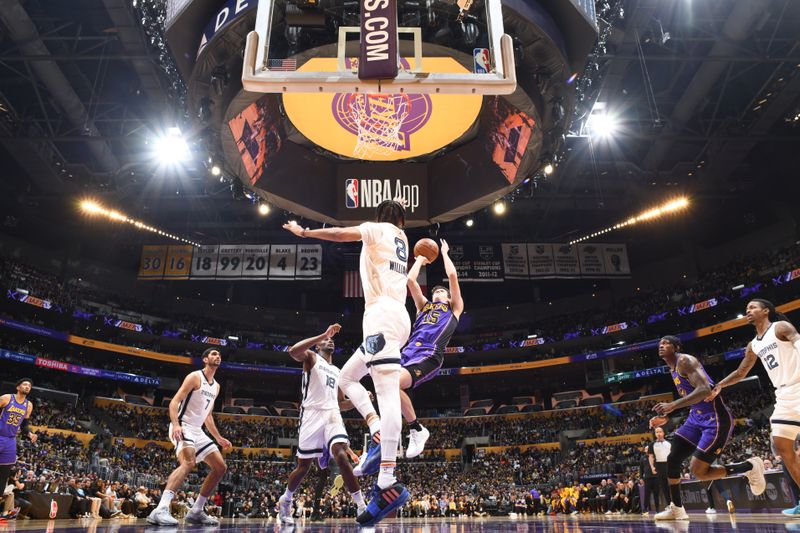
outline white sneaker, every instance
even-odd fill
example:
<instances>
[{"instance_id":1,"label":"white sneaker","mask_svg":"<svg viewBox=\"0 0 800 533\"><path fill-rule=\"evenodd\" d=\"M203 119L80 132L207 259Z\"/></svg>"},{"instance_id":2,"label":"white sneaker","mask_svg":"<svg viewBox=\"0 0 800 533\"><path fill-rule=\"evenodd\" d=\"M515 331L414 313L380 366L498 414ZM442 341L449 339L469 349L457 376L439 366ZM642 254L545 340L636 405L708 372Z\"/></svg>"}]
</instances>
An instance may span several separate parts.
<instances>
[{"instance_id":1,"label":"white sneaker","mask_svg":"<svg viewBox=\"0 0 800 533\"><path fill-rule=\"evenodd\" d=\"M295 523L292 514L292 501L286 499L285 494L279 498L278 507L279 520L284 524L291 525Z\"/></svg>"},{"instance_id":2,"label":"white sneaker","mask_svg":"<svg viewBox=\"0 0 800 533\"><path fill-rule=\"evenodd\" d=\"M670 503L665 510L655 515L655 520L688 520L689 517L684 508L676 506L672 503Z\"/></svg>"},{"instance_id":3,"label":"white sneaker","mask_svg":"<svg viewBox=\"0 0 800 533\"><path fill-rule=\"evenodd\" d=\"M357 516L359 516L366 512L367 506L365 502L363 505L358 505L357 508Z\"/></svg>"},{"instance_id":4,"label":"white sneaker","mask_svg":"<svg viewBox=\"0 0 800 533\"><path fill-rule=\"evenodd\" d=\"M417 431L412 429L409 436L409 443L406 452L406 458L413 458L418 456L421 454L430 435L429 430L423 426L421 430Z\"/></svg>"},{"instance_id":5,"label":"white sneaker","mask_svg":"<svg viewBox=\"0 0 800 533\"><path fill-rule=\"evenodd\" d=\"M730 514L734 514L735 512L735 508L734 504L732 500L727 500L726 503L728 511Z\"/></svg>"},{"instance_id":6,"label":"white sneaker","mask_svg":"<svg viewBox=\"0 0 800 533\"><path fill-rule=\"evenodd\" d=\"M185 522L190 524L212 526L217 526L220 524L219 520L206 514L206 513L202 511L196 512L191 511L186 514L185 518Z\"/></svg>"},{"instance_id":7,"label":"white sneaker","mask_svg":"<svg viewBox=\"0 0 800 533\"><path fill-rule=\"evenodd\" d=\"M748 478L752 494L756 496L760 495L766 490L765 469L763 460L759 457L753 457L748 460L754 467L749 471L744 474Z\"/></svg>"},{"instance_id":8,"label":"white sneaker","mask_svg":"<svg viewBox=\"0 0 800 533\"><path fill-rule=\"evenodd\" d=\"M705 514L710 515L716 515L717 513L717 511L713 508L707 508L705 512Z\"/></svg>"},{"instance_id":9,"label":"white sneaker","mask_svg":"<svg viewBox=\"0 0 800 533\"><path fill-rule=\"evenodd\" d=\"M146 520L149 524L156 525L162 525L167 526L174 525L178 525L178 520L172 516L167 508L160 508L156 507L148 516Z\"/></svg>"}]
</instances>

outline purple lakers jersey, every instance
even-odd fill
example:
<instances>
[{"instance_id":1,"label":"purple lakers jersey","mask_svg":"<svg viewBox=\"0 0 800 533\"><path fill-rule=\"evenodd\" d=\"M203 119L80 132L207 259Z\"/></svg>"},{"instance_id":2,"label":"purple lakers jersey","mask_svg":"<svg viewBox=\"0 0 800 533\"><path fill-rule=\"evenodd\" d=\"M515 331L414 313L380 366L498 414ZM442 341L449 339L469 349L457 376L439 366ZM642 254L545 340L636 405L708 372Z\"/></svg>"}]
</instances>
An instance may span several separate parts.
<instances>
[{"instance_id":1,"label":"purple lakers jersey","mask_svg":"<svg viewBox=\"0 0 800 533\"><path fill-rule=\"evenodd\" d=\"M679 395L683 397L693 392L695 389L686 377L680 375L676 370L672 370L671 375ZM712 402L703 400L690 407L690 414L699 414L714 413L714 402ZM708 375L701 363L701 370L707 381L709 387L713 388L715 384L713 380Z\"/></svg>"},{"instance_id":2,"label":"purple lakers jersey","mask_svg":"<svg viewBox=\"0 0 800 533\"><path fill-rule=\"evenodd\" d=\"M458 321L448 303L432 302L427 302L417 314L407 346L409 347L426 348L438 355L443 355L444 351L457 327Z\"/></svg>"},{"instance_id":3,"label":"purple lakers jersey","mask_svg":"<svg viewBox=\"0 0 800 533\"><path fill-rule=\"evenodd\" d=\"M0 437L6 437L15 438L21 425L27 414L28 404L27 398L23 403L18 403L12 393L10 403L4 407L0 416Z\"/></svg>"}]
</instances>

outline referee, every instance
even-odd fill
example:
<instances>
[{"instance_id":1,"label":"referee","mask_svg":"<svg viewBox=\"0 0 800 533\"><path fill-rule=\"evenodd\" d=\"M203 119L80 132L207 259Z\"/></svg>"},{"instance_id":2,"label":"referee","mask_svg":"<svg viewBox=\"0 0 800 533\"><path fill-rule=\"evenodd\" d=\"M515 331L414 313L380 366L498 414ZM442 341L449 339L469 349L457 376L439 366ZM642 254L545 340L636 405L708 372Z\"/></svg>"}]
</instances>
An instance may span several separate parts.
<instances>
[{"instance_id":1,"label":"referee","mask_svg":"<svg viewBox=\"0 0 800 533\"><path fill-rule=\"evenodd\" d=\"M665 439L664 431L662 427L657 427L655 431L656 440L648 446L648 457L652 472L656 474L658 479L653 488L656 503L658 504L660 491L664 495L665 503L661 508L666 508L670 501L670 494L667 473L667 461L671 448L671 443Z\"/></svg>"}]
</instances>

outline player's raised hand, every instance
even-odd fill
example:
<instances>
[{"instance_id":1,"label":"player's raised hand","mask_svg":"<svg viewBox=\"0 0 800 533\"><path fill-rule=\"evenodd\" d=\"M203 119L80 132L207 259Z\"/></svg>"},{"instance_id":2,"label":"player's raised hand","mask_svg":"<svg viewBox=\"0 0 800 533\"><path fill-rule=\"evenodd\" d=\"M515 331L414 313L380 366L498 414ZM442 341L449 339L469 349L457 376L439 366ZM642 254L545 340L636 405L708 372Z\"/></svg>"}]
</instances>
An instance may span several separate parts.
<instances>
[{"instance_id":1,"label":"player's raised hand","mask_svg":"<svg viewBox=\"0 0 800 533\"><path fill-rule=\"evenodd\" d=\"M334 324L330 325L329 325L324 335L328 338L331 338L337 334L341 329L341 325L337 323Z\"/></svg>"},{"instance_id":2,"label":"player's raised hand","mask_svg":"<svg viewBox=\"0 0 800 533\"><path fill-rule=\"evenodd\" d=\"M226 450L232 448L232 443L227 439L223 437L222 437L218 439L218 444L223 448L221 449Z\"/></svg>"},{"instance_id":3,"label":"player's raised hand","mask_svg":"<svg viewBox=\"0 0 800 533\"><path fill-rule=\"evenodd\" d=\"M654 411L660 415L666 415L672 412L674 409L671 402L661 402L656 404L653 408Z\"/></svg>"},{"instance_id":4,"label":"player's raised hand","mask_svg":"<svg viewBox=\"0 0 800 533\"><path fill-rule=\"evenodd\" d=\"M38 439L38 435L36 433L30 432L29 435L29 437L32 443L36 443Z\"/></svg>"},{"instance_id":5,"label":"player's raised hand","mask_svg":"<svg viewBox=\"0 0 800 533\"><path fill-rule=\"evenodd\" d=\"M394 201L400 204L403 208L407 208L408 206L408 202L403 196L399 195L392 199Z\"/></svg>"},{"instance_id":6,"label":"player's raised hand","mask_svg":"<svg viewBox=\"0 0 800 533\"><path fill-rule=\"evenodd\" d=\"M669 417L663 416L654 416L649 421L649 428L654 429L660 427L667 423Z\"/></svg>"},{"instance_id":7,"label":"player's raised hand","mask_svg":"<svg viewBox=\"0 0 800 533\"><path fill-rule=\"evenodd\" d=\"M282 226L285 229L291 232L298 237L302 237L305 230L302 226L300 226L296 221L292 220Z\"/></svg>"},{"instance_id":8,"label":"player's raised hand","mask_svg":"<svg viewBox=\"0 0 800 533\"><path fill-rule=\"evenodd\" d=\"M421 262L423 266L426 265L430 264L430 261L424 256L420 255L415 257L415 261L420 262Z\"/></svg>"},{"instance_id":9,"label":"player's raised hand","mask_svg":"<svg viewBox=\"0 0 800 533\"><path fill-rule=\"evenodd\" d=\"M722 389L718 384L716 385L715 385L711 392L705 399L706 402L710 402L714 400L720 393Z\"/></svg>"},{"instance_id":10,"label":"player's raised hand","mask_svg":"<svg viewBox=\"0 0 800 533\"><path fill-rule=\"evenodd\" d=\"M441 238L440 243L441 243L440 248L440 252L443 254L447 254L449 251L449 246L446 240Z\"/></svg>"}]
</instances>

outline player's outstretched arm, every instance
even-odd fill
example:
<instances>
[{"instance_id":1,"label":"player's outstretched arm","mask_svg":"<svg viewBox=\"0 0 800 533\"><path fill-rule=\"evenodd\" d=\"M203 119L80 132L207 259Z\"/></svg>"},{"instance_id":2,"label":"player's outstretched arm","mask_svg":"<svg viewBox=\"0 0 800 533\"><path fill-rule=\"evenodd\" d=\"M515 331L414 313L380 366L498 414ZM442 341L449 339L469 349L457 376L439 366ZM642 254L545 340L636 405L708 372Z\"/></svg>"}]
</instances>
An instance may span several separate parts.
<instances>
[{"instance_id":1,"label":"player's outstretched arm","mask_svg":"<svg viewBox=\"0 0 800 533\"><path fill-rule=\"evenodd\" d=\"M414 301L417 312L421 311L424 306L427 302L427 300L422 292L417 280L419 274L422 266L429 264L429 261L423 256L417 256L414 263L408 273L407 285Z\"/></svg>"},{"instance_id":2,"label":"player's outstretched arm","mask_svg":"<svg viewBox=\"0 0 800 533\"><path fill-rule=\"evenodd\" d=\"M222 437L217 428L213 416L210 412L204 423L205 426L208 430L211 435L224 450L231 448L232 446L231 442L223 437Z\"/></svg>"},{"instance_id":3,"label":"player's outstretched arm","mask_svg":"<svg viewBox=\"0 0 800 533\"><path fill-rule=\"evenodd\" d=\"M316 354L309 349L323 340L334 336L340 331L341 327L338 323L329 326L322 334L302 340L290 347L289 352L290 356L295 360L299 362L309 362L313 365Z\"/></svg>"},{"instance_id":4,"label":"player's outstretched arm","mask_svg":"<svg viewBox=\"0 0 800 533\"><path fill-rule=\"evenodd\" d=\"M337 242L353 242L362 240L362 235L358 226L345 227L341 228L327 228L311 229L302 227L295 221L290 221L282 226L283 228L302 238L311 238L328 241Z\"/></svg>"},{"instance_id":5,"label":"player's outstretched arm","mask_svg":"<svg viewBox=\"0 0 800 533\"><path fill-rule=\"evenodd\" d=\"M181 386L170 402L169 407L169 417L172 424L172 437L177 441L182 440L182 429L178 418L178 414L181 403L184 401L191 391L199 389L201 385L199 376L194 372L186 376Z\"/></svg>"},{"instance_id":6,"label":"player's outstretched arm","mask_svg":"<svg viewBox=\"0 0 800 533\"><path fill-rule=\"evenodd\" d=\"M743 360L741 362L738 368L716 384L711 393L707 398L708 402L714 398L720 393L723 388L736 384L746 377L757 361L757 355L752 351L750 342L748 343Z\"/></svg>"},{"instance_id":7,"label":"player's outstretched arm","mask_svg":"<svg viewBox=\"0 0 800 533\"><path fill-rule=\"evenodd\" d=\"M454 315L458 320L464 309L464 304L460 289L457 270L449 255L449 244L442 238L440 248L445 268L445 271L448 278L452 309Z\"/></svg>"}]
</instances>

